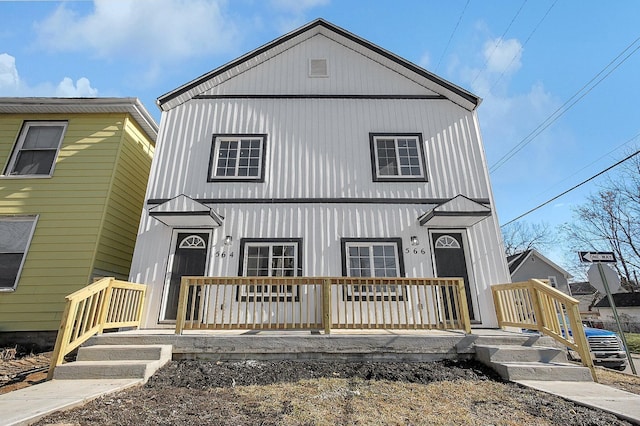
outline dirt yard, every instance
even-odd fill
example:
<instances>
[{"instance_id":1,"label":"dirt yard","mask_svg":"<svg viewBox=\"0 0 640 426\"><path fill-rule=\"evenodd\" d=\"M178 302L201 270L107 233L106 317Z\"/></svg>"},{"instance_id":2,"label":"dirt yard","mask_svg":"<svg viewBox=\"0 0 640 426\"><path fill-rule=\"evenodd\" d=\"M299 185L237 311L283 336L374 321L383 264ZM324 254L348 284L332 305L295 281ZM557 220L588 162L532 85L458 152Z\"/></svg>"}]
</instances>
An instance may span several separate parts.
<instances>
[{"instance_id":1,"label":"dirt yard","mask_svg":"<svg viewBox=\"0 0 640 426\"><path fill-rule=\"evenodd\" d=\"M254 361L230 363L195 361L169 362L146 385L103 397L78 408L54 414L42 419L37 425L286 425L385 425L390 424L439 425L629 425L610 414L585 408L550 395L501 381L493 372L474 362L389 363L260 362ZM630 389L640 394L640 378L611 372Z\"/></svg>"}]
</instances>

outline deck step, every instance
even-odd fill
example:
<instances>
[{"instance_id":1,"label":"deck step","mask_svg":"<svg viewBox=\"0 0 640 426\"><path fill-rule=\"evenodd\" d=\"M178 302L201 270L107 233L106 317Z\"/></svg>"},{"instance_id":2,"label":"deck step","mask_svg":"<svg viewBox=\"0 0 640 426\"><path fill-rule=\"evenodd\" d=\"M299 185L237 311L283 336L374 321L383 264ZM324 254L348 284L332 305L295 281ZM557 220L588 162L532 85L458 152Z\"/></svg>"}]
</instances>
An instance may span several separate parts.
<instances>
[{"instance_id":1,"label":"deck step","mask_svg":"<svg viewBox=\"0 0 640 426\"><path fill-rule=\"evenodd\" d=\"M78 352L77 361L57 366L54 372L54 379L61 380L96 379L137 378L145 381L156 371L172 358L172 345L97 345L93 346L81 347Z\"/></svg>"},{"instance_id":2,"label":"deck step","mask_svg":"<svg viewBox=\"0 0 640 426\"><path fill-rule=\"evenodd\" d=\"M122 360L158 360L165 356L171 356L171 347L166 345L159 346L143 345L97 345L93 346L86 346L79 349L76 361L99 361Z\"/></svg>"},{"instance_id":3,"label":"deck step","mask_svg":"<svg viewBox=\"0 0 640 426\"><path fill-rule=\"evenodd\" d=\"M476 357L482 362L544 362L567 363L567 358L566 351L556 348L539 346L533 347L528 346L506 345L496 345L492 346L476 346Z\"/></svg>"},{"instance_id":4,"label":"deck step","mask_svg":"<svg viewBox=\"0 0 640 426\"><path fill-rule=\"evenodd\" d=\"M476 359L495 370L503 379L511 381L520 380L540 380L573 381L579 382L592 380L591 372L588 368L569 363L566 357L566 352L561 349L535 346L487 346L478 345L476 349Z\"/></svg>"},{"instance_id":5,"label":"deck step","mask_svg":"<svg viewBox=\"0 0 640 426\"><path fill-rule=\"evenodd\" d=\"M521 380L543 380L564 381L589 382L593 380L589 369L588 368L566 363L520 362L522 363L512 362L504 362L500 363L494 363L494 369L506 380L512 381Z\"/></svg>"}]
</instances>

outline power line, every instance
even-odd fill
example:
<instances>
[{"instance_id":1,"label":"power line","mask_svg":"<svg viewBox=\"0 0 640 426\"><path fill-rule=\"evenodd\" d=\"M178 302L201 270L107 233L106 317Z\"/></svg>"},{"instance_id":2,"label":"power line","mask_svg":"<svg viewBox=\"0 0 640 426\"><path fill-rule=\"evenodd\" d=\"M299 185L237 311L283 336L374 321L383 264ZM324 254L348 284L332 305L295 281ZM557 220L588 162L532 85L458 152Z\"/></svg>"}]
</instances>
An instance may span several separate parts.
<instances>
[{"instance_id":1,"label":"power line","mask_svg":"<svg viewBox=\"0 0 640 426\"><path fill-rule=\"evenodd\" d=\"M526 212L506 223L500 226L501 228L506 226L512 223L545 206L561 197L583 185L605 173L623 163L627 161L636 155L640 153L640 150L637 151L594 175L569 189L558 195L541 204Z\"/></svg>"},{"instance_id":2,"label":"power line","mask_svg":"<svg viewBox=\"0 0 640 426\"><path fill-rule=\"evenodd\" d=\"M579 173L591 166L595 164L602 159L610 155L624 146L632 142L640 137L640 132L634 136L601 156L585 166L574 172L560 181L556 183L553 187L558 186L568 180L575 176ZM546 190L538 194L537 194L536 198L541 195L545 194L547 192L553 188L547 188Z\"/></svg>"},{"instance_id":3,"label":"power line","mask_svg":"<svg viewBox=\"0 0 640 426\"><path fill-rule=\"evenodd\" d=\"M464 14L471 0L467 0L467 1L464 7L454 28L451 34L443 52L435 68L435 72L437 72L439 68L440 64L446 53L453 37L458 28Z\"/></svg>"},{"instance_id":4,"label":"power line","mask_svg":"<svg viewBox=\"0 0 640 426\"><path fill-rule=\"evenodd\" d=\"M499 45L503 42L504 38L514 22L526 4L527 0L524 1L516 13L513 17L505 30L501 36L497 40L491 52L485 60L483 65L474 78L470 84L473 88L473 85L478 78L486 69L489 62L493 56Z\"/></svg>"},{"instance_id":5,"label":"power line","mask_svg":"<svg viewBox=\"0 0 640 426\"><path fill-rule=\"evenodd\" d=\"M526 45L538 29L542 23L546 18L550 12L553 7L554 7L558 0L555 0L547 10L543 16L540 20L536 25L525 41L522 45L522 49ZM517 52L512 58L509 64L505 68L498 78L489 89L490 93L499 81L500 82L502 78L506 72L511 66L517 56Z\"/></svg>"},{"instance_id":6,"label":"power line","mask_svg":"<svg viewBox=\"0 0 640 426\"><path fill-rule=\"evenodd\" d=\"M626 56L608 72L597 81L590 87L587 87L600 76L626 52L634 46L640 40L639 36L612 60L599 72L584 85L531 132L498 160L494 165L490 167L489 171L494 172L521 150L540 134L549 127L577 103L581 100L620 66L631 56L640 49L640 44ZM580 95L586 89L588 90ZM571 102L576 97L575 101Z\"/></svg>"}]
</instances>

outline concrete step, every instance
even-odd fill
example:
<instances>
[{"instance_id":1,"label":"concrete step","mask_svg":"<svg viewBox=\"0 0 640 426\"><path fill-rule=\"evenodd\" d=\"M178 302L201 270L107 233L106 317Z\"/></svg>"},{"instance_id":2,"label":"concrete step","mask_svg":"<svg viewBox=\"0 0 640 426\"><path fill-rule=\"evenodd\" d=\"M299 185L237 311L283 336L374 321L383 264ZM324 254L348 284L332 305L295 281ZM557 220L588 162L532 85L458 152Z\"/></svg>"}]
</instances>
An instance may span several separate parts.
<instances>
[{"instance_id":1,"label":"concrete step","mask_svg":"<svg viewBox=\"0 0 640 426\"><path fill-rule=\"evenodd\" d=\"M76 361L100 361L123 360L159 360L166 357L171 358L171 346L167 345L158 345L154 346L146 345L97 345L82 347L78 350Z\"/></svg>"},{"instance_id":2,"label":"concrete step","mask_svg":"<svg viewBox=\"0 0 640 426\"><path fill-rule=\"evenodd\" d=\"M561 381L586 382L593 382L591 373L588 368L566 363L521 362L523 363L511 362L503 362L501 363L492 363L491 367L505 380L514 381L518 380Z\"/></svg>"},{"instance_id":3,"label":"concrete step","mask_svg":"<svg viewBox=\"0 0 640 426\"><path fill-rule=\"evenodd\" d=\"M170 360L172 359L172 345L155 345L151 346L143 345L98 345L79 348L77 361L57 366L54 372L54 379L63 380L94 379L112 379L139 378L146 382L151 375Z\"/></svg>"},{"instance_id":4,"label":"concrete step","mask_svg":"<svg viewBox=\"0 0 640 426\"><path fill-rule=\"evenodd\" d=\"M538 346L533 347L529 346L505 345L478 345L476 348L476 358L483 363L496 362L544 362L567 363L567 358L566 351L558 348Z\"/></svg>"}]
</instances>

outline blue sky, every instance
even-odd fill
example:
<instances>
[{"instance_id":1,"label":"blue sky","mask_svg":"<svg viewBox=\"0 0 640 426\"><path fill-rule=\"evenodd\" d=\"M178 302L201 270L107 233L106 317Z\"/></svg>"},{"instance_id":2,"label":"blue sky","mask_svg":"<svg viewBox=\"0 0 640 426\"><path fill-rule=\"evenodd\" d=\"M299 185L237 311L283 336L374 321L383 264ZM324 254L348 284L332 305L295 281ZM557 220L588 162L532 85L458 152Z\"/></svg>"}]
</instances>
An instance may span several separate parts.
<instances>
[{"instance_id":1,"label":"blue sky","mask_svg":"<svg viewBox=\"0 0 640 426\"><path fill-rule=\"evenodd\" d=\"M639 2L635 0L600 1L538 0L167 0L18 1L0 1L0 96L64 96L138 97L159 122L161 115L154 102L159 96L319 16L409 60L484 98L478 112L488 163L492 168L513 148L560 110L563 114L491 174L499 219L503 224L616 162L640 145L640 118L636 99L640 99L640 55ZM598 179L522 219L532 223L543 221L553 225L571 221L571 207L583 203L587 194L597 189Z\"/></svg>"}]
</instances>

